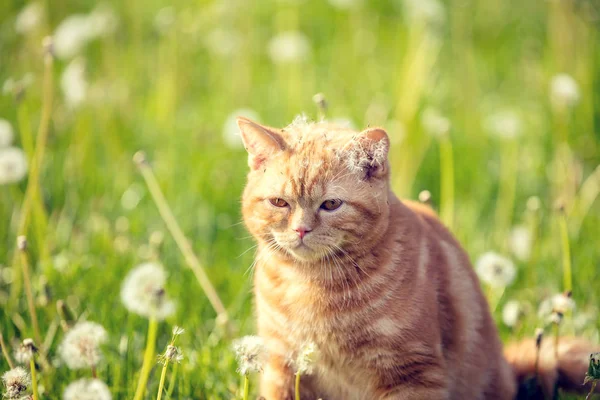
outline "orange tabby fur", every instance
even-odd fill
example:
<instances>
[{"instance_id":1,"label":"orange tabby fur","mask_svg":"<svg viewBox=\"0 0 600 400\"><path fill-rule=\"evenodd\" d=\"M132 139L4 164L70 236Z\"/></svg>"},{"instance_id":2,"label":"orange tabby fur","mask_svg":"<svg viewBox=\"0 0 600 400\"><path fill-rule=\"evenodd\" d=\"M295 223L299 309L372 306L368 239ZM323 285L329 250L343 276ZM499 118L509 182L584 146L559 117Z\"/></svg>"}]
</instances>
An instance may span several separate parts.
<instances>
[{"instance_id":1,"label":"orange tabby fur","mask_svg":"<svg viewBox=\"0 0 600 400\"><path fill-rule=\"evenodd\" d=\"M517 362L521 349L512 361L520 366L514 371L504 358L500 339L466 252L427 206L398 199L389 188L388 137L382 129L370 129L361 133L323 123L295 123L283 130L262 126L240 117L238 121L249 156L250 173L243 197L243 216L249 230L257 240L259 247L255 267L255 291L258 333L266 341L270 356L262 376L261 393L267 400L293 399L294 372L289 361L306 342L314 342L321 351L314 375L302 377L302 400L322 398L329 400L374 399L513 399L516 394L517 374L526 375L533 362ZM319 208L325 200L343 199L340 209L329 211ZM269 199L283 199L288 206L276 207ZM583 379L581 370L574 374Z\"/></svg>"}]
</instances>

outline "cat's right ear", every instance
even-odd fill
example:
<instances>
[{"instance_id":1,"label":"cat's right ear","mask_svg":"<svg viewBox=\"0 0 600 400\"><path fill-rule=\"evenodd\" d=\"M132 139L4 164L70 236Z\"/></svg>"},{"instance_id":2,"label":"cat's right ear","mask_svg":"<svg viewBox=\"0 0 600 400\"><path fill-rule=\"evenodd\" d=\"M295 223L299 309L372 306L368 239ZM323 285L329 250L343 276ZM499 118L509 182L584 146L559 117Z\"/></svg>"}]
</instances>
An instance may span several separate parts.
<instances>
[{"instance_id":1,"label":"cat's right ear","mask_svg":"<svg viewBox=\"0 0 600 400\"><path fill-rule=\"evenodd\" d=\"M259 168L271 156L285 149L285 144L283 138L271 128L263 126L244 117L237 117L237 124L240 129L243 143L249 155L248 161L250 168L254 170Z\"/></svg>"}]
</instances>

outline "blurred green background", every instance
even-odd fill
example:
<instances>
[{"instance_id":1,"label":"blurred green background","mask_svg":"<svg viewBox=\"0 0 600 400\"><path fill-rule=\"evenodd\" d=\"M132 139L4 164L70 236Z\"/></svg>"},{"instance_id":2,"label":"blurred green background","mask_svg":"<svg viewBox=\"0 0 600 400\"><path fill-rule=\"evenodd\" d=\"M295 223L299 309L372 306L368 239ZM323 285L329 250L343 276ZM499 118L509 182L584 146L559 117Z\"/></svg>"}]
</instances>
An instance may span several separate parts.
<instances>
[{"instance_id":1,"label":"blurred green background","mask_svg":"<svg viewBox=\"0 0 600 400\"><path fill-rule=\"evenodd\" d=\"M10 0L0 3L0 117L12 125L15 146L24 150L32 166L33 148L42 113L43 37L54 35L53 96L49 133L39 179L40 197L27 228L33 266L33 281L42 331L47 332L57 321L55 302L63 298L78 316L102 323L111 335L99 376L108 383L115 399L131 398L142 357L147 321L124 310L118 296L122 279L133 266L150 259L162 261L169 273L168 293L178 301L177 313L160 326L158 349L165 348L173 323L187 329L181 340L185 359L177 376L174 398L234 399L240 381L228 340L214 335L215 314L167 230L131 157L138 150L144 150L174 213L230 313L238 335L253 333L251 284L252 240L240 222L240 198L248 165L232 117L244 114L270 126L286 126L297 114L320 118L312 96L321 91L328 102L327 118L361 129L372 124L385 127L391 137L392 183L397 194L415 199L421 190L430 190L432 202L474 259L491 250L511 258L517 266L517 280L503 292L486 288L504 340L529 337L541 322L537 307L545 298L564 289L559 200L568 224L576 309L563 329L598 340L598 303L600 204L595 200L600 188L600 4L593 0L504 1L494 0L420 0L140 1L53 0L30 3ZM20 270L14 261L15 243L29 179L0 186L0 330L9 343L32 335L24 296L20 291ZM87 374L60 367L41 377L46 398L57 398L69 381ZM519 302L518 321L508 325L502 321L503 306L509 301ZM152 371L148 399L156 393L159 369ZM61 332L48 338L52 357Z\"/></svg>"}]
</instances>

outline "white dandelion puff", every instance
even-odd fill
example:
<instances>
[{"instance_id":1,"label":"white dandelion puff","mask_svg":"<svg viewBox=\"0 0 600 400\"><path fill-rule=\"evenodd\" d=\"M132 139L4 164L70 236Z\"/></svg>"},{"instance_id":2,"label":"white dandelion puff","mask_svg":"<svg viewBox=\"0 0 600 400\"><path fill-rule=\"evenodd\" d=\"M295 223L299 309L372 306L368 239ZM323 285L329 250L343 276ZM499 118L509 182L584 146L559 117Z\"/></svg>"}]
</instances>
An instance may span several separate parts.
<instances>
[{"instance_id":1,"label":"white dandelion puff","mask_svg":"<svg viewBox=\"0 0 600 400\"><path fill-rule=\"evenodd\" d=\"M58 350L60 356L67 366L71 369L82 369L97 366L103 357L100 346L106 342L108 338L106 330L99 324L92 322L78 322L75 326L68 331Z\"/></svg>"},{"instance_id":2,"label":"white dandelion puff","mask_svg":"<svg viewBox=\"0 0 600 400\"><path fill-rule=\"evenodd\" d=\"M176 19L176 15L174 7L168 6L160 9L157 13L154 18L154 26L159 33L164 34L170 30L174 23Z\"/></svg>"},{"instance_id":3,"label":"white dandelion puff","mask_svg":"<svg viewBox=\"0 0 600 400\"><path fill-rule=\"evenodd\" d=\"M121 299L124 305L128 310L144 317L162 320L174 313L175 309L175 304L166 295L165 287L166 279L166 273L162 266L152 262L142 264L130 271L123 283L121 290Z\"/></svg>"},{"instance_id":4,"label":"white dandelion puff","mask_svg":"<svg viewBox=\"0 0 600 400\"><path fill-rule=\"evenodd\" d=\"M303 375L309 375L313 373L316 364L319 358L320 354L319 350L317 346L314 342L308 342L302 346L294 363L294 366L297 373Z\"/></svg>"},{"instance_id":5,"label":"white dandelion puff","mask_svg":"<svg viewBox=\"0 0 600 400\"><path fill-rule=\"evenodd\" d=\"M185 331L185 329L178 326L174 326L172 330L172 335L175 337L180 335L184 333Z\"/></svg>"},{"instance_id":6,"label":"white dandelion puff","mask_svg":"<svg viewBox=\"0 0 600 400\"><path fill-rule=\"evenodd\" d=\"M6 148L0 148L0 185L15 183L20 181L27 175L28 167L27 159L25 153L20 148L12 147L8 147Z\"/></svg>"},{"instance_id":7,"label":"white dandelion puff","mask_svg":"<svg viewBox=\"0 0 600 400\"><path fill-rule=\"evenodd\" d=\"M513 261L494 252L487 252L479 258L476 264L476 271L481 280L492 287L500 288L510 285L514 280L516 276L516 270Z\"/></svg>"},{"instance_id":8,"label":"white dandelion puff","mask_svg":"<svg viewBox=\"0 0 600 400\"><path fill-rule=\"evenodd\" d=\"M14 136L12 125L11 126L10 122L4 119L0 119L0 148L4 148L10 146L12 143Z\"/></svg>"},{"instance_id":9,"label":"white dandelion puff","mask_svg":"<svg viewBox=\"0 0 600 400\"><path fill-rule=\"evenodd\" d=\"M564 314L568 311L572 311L576 308L576 304L570 295L570 293L560 293L553 296L542 301L538 309L538 318L549 318L552 314L556 312Z\"/></svg>"},{"instance_id":10,"label":"white dandelion puff","mask_svg":"<svg viewBox=\"0 0 600 400\"><path fill-rule=\"evenodd\" d=\"M15 350L14 356L16 361L20 364L28 364L38 350L34 343L32 339L28 338L24 339L20 346Z\"/></svg>"},{"instance_id":11,"label":"white dandelion puff","mask_svg":"<svg viewBox=\"0 0 600 400\"><path fill-rule=\"evenodd\" d=\"M238 116L245 117L255 121L260 120L260 116L255 110L248 108L241 108L235 110L228 115L224 123L222 134L225 144L232 149L242 149L244 145L243 144L240 131L236 121Z\"/></svg>"},{"instance_id":12,"label":"white dandelion puff","mask_svg":"<svg viewBox=\"0 0 600 400\"><path fill-rule=\"evenodd\" d=\"M69 64L62 74L61 79L61 88L65 97L66 104L71 108L75 108L82 104L85 101L88 88L88 84L85 75L85 61L81 58L77 58L69 63Z\"/></svg>"},{"instance_id":13,"label":"white dandelion puff","mask_svg":"<svg viewBox=\"0 0 600 400\"><path fill-rule=\"evenodd\" d=\"M499 111L490 115L485 119L484 124L485 129L493 136L503 139L513 139L519 136L522 130L522 123L520 118L517 113L511 110L502 110L504 111Z\"/></svg>"},{"instance_id":14,"label":"white dandelion puff","mask_svg":"<svg viewBox=\"0 0 600 400\"><path fill-rule=\"evenodd\" d=\"M164 354L159 355L159 363L165 365L167 362L172 363L181 363L184 357L180 349L172 344L169 344Z\"/></svg>"},{"instance_id":15,"label":"white dandelion puff","mask_svg":"<svg viewBox=\"0 0 600 400\"><path fill-rule=\"evenodd\" d=\"M54 52L58 58L65 59L71 58L81 52L89 40L90 36L89 23L87 15L81 14L74 14L63 20L54 32L53 39Z\"/></svg>"},{"instance_id":16,"label":"white dandelion puff","mask_svg":"<svg viewBox=\"0 0 600 400\"><path fill-rule=\"evenodd\" d=\"M209 51L214 54L221 57L228 57L234 55L237 50L241 47L242 42L242 38L238 32L233 30L220 28L216 28L207 34L205 38L204 43L208 50Z\"/></svg>"},{"instance_id":17,"label":"white dandelion puff","mask_svg":"<svg viewBox=\"0 0 600 400\"><path fill-rule=\"evenodd\" d=\"M437 0L403 0L403 6L407 20L412 23L428 24L434 26L439 26L444 24L446 20L446 11L442 3Z\"/></svg>"},{"instance_id":18,"label":"white dandelion puff","mask_svg":"<svg viewBox=\"0 0 600 400\"><path fill-rule=\"evenodd\" d=\"M450 121L446 117L442 115L440 111L431 107L429 107L422 112L421 121L422 126L426 133L436 138L440 138L448 134L450 130L451 125Z\"/></svg>"},{"instance_id":19,"label":"white dandelion puff","mask_svg":"<svg viewBox=\"0 0 600 400\"><path fill-rule=\"evenodd\" d=\"M15 31L20 34L25 34L34 31L40 24L42 20L44 12L43 6L38 2L32 2L24 7L19 13L16 18L15 23Z\"/></svg>"},{"instance_id":20,"label":"white dandelion puff","mask_svg":"<svg viewBox=\"0 0 600 400\"><path fill-rule=\"evenodd\" d=\"M507 302L504 306L502 310L502 320L505 325L512 328L516 325L521 314L522 310L521 304L517 300L512 300Z\"/></svg>"},{"instance_id":21,"label":"white dandelion puff","mask_svg":"<svg viewBox=\"0 0 600 400\"><path fill-rule=\"evenodd\" d=\"M90 379L84 378L70 383L66 388L63 394L63 400L111 400L112 396L108 387L105 383L98 379Z\"/></svg>"},{"instance_id":22,"label":"white dandelion puff","mask_svg":"<svg viewBox=\"0 0 600 400\"><path fill-rule=\"evenodd\" d=\"M550 100L553 105L558 108L572 107L578 103L580 99L580 93L578 84L572 76L563 73L554 76L551 80L550 85Z\"/></svg>"},{"instance_id":23,"label":"white dandelion puff","mask_svg":"<svg viewBox=\"0 0 600 400\"><path fill-rule=\"evenodd\" d=\"M533 238L530 231L527 227L523 226L518 226L513 229L510 234L509 239L509 247L511 251L517 259L521 261L526 261L530 259L531 254Z\"/></svg>"},{"instance_id":24,"label":"white dandelion puff","mask_svg":"<svg viewBox=\"0 0 600 400\"><path fill-rule=\"evenodd\" d=\"M238 372L242 375L246 375L252 372L261 372L267 357L267 351L263 339L257 336L245 336L245 337L235 340L232 347L235 353L238 364Z\"/></svg>"},{"instance_id":25,"label":"white dandelion puff","mask_svg":"<svg viewBox=\"0 0 600 400\"><path fill-rule=\"evenodd\" d=\"M96 38L110 35L115 31L118 25L118 18L113 9L106 5L100 5L93 9L92 12L87 16L89 26L88 37L88 41Z\"/></svg>"},{"instance_id":26,"label":"white dandelion puff","mask_svg":"<svg viewBox=\"0 0 600 400\"><path fill-rule=\"evenodd\" d=\"M303 33L296 31L291 31L278 34L269 41L268 48L268 53L272 61L277 64L296 63L302 62L309 57L311 50L311 46L309 40Z\"/></svg>"},{"instance_id":27,"label":"white dandelion puff","mask_svg":"<svg viewBox=\"0 0 600 400\"><path fill-rule=\"evenodd\" d=\"M26 392L31 383L31 379L28 372L24 368L20 367L16 367L6 372L2 375L2 380L5 387L5 392L4 397L10 399L17 399Z\"/></svg>"}]
</instances>

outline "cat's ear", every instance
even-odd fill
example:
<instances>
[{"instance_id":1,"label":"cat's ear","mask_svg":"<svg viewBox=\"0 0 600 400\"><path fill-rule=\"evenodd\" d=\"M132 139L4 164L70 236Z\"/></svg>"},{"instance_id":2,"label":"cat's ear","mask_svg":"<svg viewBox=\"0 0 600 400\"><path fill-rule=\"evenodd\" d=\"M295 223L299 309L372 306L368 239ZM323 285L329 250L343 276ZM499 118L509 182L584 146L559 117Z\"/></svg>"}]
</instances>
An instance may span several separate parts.
<instances>
[{"instance_id":1,"label":"cat's ear","mask_svg":"<svg viewBox=\"0 0 600 400\"><path fill-rule=\"evenodd\" d=\"M283 139L274 129L263 126L244 117L237 117L237 124L240 129L243 143L249 154L249 165L252 170L257 169L271 156L285 149L285 143Z\"/></svg>"},{"instance_id":2,"label":"cat's ear","mask_svg":"<svg viewBox=\"0 0 600 400\"><path fill-rule=\"evenodd\" d=\"M347 146L349 167L364 173L364 178L367 179L373 177L382 177L387 175L389 169L388 160L388 155L390 144L389 138L385 130L378 128L370 128L357 134Z\"/></svg>"}]
</instances>

